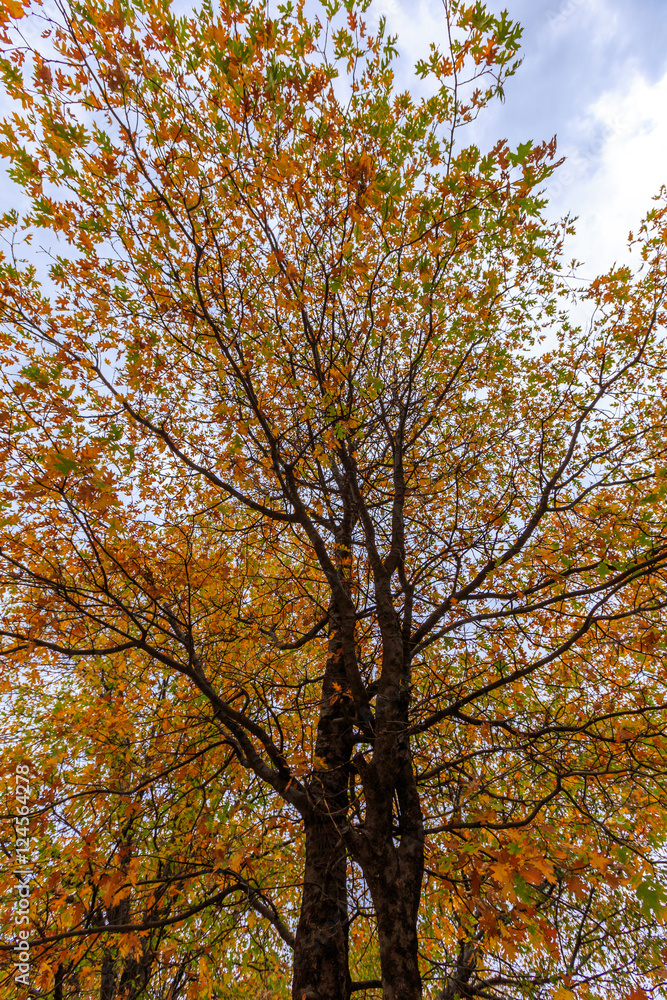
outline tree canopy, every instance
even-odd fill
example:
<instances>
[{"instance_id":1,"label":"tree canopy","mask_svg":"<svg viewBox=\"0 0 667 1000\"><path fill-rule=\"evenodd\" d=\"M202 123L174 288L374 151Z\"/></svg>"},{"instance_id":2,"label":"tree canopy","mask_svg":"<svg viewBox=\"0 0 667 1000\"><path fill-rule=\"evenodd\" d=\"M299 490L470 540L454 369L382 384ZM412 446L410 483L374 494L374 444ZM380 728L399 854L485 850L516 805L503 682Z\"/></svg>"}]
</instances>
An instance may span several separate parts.
<instances>
[{"instance_id":1,"label":"tree canopy","mask_svg":"<svg viewBox=\"0 0 667 1000\"><path fill-rule=\"evenodd\" d=\"M633 238L637 262L585 283L562 264L569 220L550 222L542 189L557 165L555 142L477 149L469 128L516 70L521 28L477 3L444 0L441 32L406 92L395 83L397 44L365 0L323 0L321 7L228 0L185 11L167 0L2 0L2 77L14 109L0 129L0 149L25 200L1 219L0 306L2 356L0 544L4 845L0 997L16 996L17 942L29 939L31 995L90 998L350 1000L647 998L665 978L666 681L667 487L665 307L667 204L661 195ZM30 867L30 906L23 905L16 859Z\"/></svg>"}]
</instances>

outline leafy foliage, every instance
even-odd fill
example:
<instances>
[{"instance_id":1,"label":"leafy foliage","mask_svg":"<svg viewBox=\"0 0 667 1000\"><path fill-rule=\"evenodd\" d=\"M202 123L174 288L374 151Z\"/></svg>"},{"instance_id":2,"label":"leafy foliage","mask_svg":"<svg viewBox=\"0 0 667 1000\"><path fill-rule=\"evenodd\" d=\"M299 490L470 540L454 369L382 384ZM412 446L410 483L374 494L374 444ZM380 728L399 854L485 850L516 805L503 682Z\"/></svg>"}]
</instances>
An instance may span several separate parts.
<instances>
[{"instance_id":1,"label":"leafy foliage","mask_svg":"<svg viewBox=\"0 0 667 1000\"><path fill-rule=\"evenodd\" d=\"M115 997L349 997L351 993L394 1000L434 997L641 998L663 980L667 894L661 867L667 812L665 710L665 311L667 207L659 199L636 240L641 266L603 275L575 296L592 317L585 327L573 326L560 250L568 225L547 222L541 188L556 166L554 143L480 150L459 138L516 69L520 29L503 15L452 0L443 9L444 46L417 66L416 96L395 86L396 40L364 24L368 4L329 0L309 19L302 2L269 9L241 0L180 15L167 0L58 1L51 6L3 0L3 81L18 110L2 125L0 148L30 206L3 219L6 250L0 269L2 345L0 576L3 590L3 814L15 822L17 765L31 767L33 987L41 994ZM11 846L3 871L3 995L13 995L18 893ZM29 243L51 238L49 274Z\"/></svg>"}]
</instances>

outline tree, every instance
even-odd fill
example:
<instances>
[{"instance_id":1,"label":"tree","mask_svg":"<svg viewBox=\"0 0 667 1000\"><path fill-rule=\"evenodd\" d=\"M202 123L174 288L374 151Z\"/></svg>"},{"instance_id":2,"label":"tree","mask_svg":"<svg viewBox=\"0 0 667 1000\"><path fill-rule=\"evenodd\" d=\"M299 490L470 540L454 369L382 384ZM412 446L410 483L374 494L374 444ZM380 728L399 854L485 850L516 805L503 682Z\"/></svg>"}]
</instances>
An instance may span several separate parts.
<instances>
[{"instance_id":1,"label":"tree","mask_svg":"<svg viewBox=\"0 0 667 1000\"><path fill-rule=\"evenodd\" d=\"M31 766L35 875L32 951L37 990L64 997L284 996L290 964L293 1000L347 1000L353 992L393 1000L439 997L642 997L660 979L667 898L660 867L666 814L665 645L665 204L659 201L639 232L639 269L615 268L575 296L592 316L582 327L567 318L572 293L560 254L569 223L549 224L540 188L556 166L554 143L481 151L458 138L515 71L520 29L505 16L449 0L442 13L445 45L417 66L416 97L394 85L395 40L363 24L368 4L330 0L309 20L302 4L269 8L239 0L179 17L166 0L28 4L4 0L3 82L20 106L4 125L1 149L30 205L3 218L2 556L6 816L12 821L15 765ZM6 984L12 989L16 907L6 910ZM27 242L49 236L49 272Z\"/></svg>"}]
</instances>

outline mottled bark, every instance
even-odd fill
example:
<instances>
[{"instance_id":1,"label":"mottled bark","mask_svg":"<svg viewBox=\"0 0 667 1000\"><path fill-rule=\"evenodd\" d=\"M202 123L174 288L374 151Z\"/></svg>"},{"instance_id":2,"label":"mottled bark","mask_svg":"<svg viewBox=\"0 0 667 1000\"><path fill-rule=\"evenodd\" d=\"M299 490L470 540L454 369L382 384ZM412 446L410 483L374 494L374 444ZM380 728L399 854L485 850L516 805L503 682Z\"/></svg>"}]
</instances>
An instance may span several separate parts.
<instances>
[{"instance_id":1,"label":"mottled bark","mask_svg":"<svg viewBox=\"0 0 667 1000\"><path fill-rule=\"evenodd\" d=\"M346 893L346 855L336 832L330 823L314 820L306 826L306 858L302 904L296 936L294 957L293 1000L349 1000L351 986L348 965L348 919Z\"/></svg>"},{"instance_id":2,"label":"mottled bark","mask_svg":"<svg viewBox=\"0 0 667 1000\"><path fill-rule=\"evenodd\" d=\"M380 830L374 816L369 825L371 835L362 851L360 858L376 911L383 995L383 1000L422 1000L422 987L419 969L417 924L424 863L424 838L422 817L409 755L405 751L394 783L399 816L394 819L391 806L393 795L387 804L386 791L380 791L374 806L379 804L390 833L380 841L374 834Z\"/></svg>"},{"instance_id":3,"label":"mottled bark","mask_svg":"<svg viewBox=\"0 0 667 1000\"><path fill-rule=\"evenodd\" d=\"M375 591L383 645L383 659L376 703L375 736L372 759L368 762L358 759L366 800L365 828L359 840L360 850L359 858L375 906L380 954L383 1000L422 1000L422 987L419 969L417 924L424 865L424 825L408 734L411 675L409 651L401 621L393 606L390 584L391 575L379 560L376 565ZM394 534L398 539L398 561L400 557L402 526L400 511L395 516Z\"/></svg>"},{"instance_id":4,"label":"mottled bark","mask_svg":"<svg viewBox=\"0 0 667 1000\"><path fill-rule=\"evenodd\" d=\"M104 954L101 966L100 1000L115 1000L116 992L116 972L114 959L110 949L106 949Z\"/></svg>"},{"instance_id":5,"label":"mottled bark","mask_svg":"<svg viewBox=\"0 0 667 1000\"><path fill-rule=\"evenodd\" d=\"M348 767L353 745L353 734L349 699L345 694L345 671L339 633L335 632L330 641L328 662L323 686L316 752L317 756L326 766L315 773L309 783L311 806L304 818L306 847L303 894L294 951L293 1000L349 1000L351 989L348 960L347 853L340 831L346 815L348 800Z\"/></svg>"},{"instance_id":6,"label":"mottled bark","mask_svg":"<svg viewBox=\"0 0 667 1000\"><path fill-rule=\"evenodd\" d=\"M400 864L389 864L386 879L381 892L376 893L377 924L380 954L383 1000L422 1000L422 986L418 960L418 943L415 908L415 900L419 901L419 885L415 886L414 879L411 874L402 872Z\"/></svg>"}]
</instances>

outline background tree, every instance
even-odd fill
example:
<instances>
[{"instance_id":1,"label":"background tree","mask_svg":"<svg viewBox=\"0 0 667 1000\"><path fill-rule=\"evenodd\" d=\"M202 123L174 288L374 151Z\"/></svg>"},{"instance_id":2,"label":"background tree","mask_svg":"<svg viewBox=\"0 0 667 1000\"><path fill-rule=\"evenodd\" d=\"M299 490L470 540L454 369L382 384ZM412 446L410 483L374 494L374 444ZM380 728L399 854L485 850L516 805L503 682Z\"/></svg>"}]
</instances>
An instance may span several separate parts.
<instances>
[{"instance_id":1,"label":"background tree","mask_svg":"<svg viewBox=\"0 0 667 1000\"><path fill-rule=\"evenodd\" d=\"M641 997L661 979L665 893L659 873L664 824L665 384L665 206L660 201L641 230L638 274L620 268L592 283L579 298L594 309L584 329L569 322L559 255L566 226L546 223L539 189L554 168L555 144L479 151L458 138L515 69L520 30L505 17L452 1L443 8L443 46L417 67L419 97L396 90L392 68L396 41L363 25L364 4L330 2L309 21L301 4L278 9L240 1L181 17L156 0L26 6L4 0L4 82L22 106L4 125L1 149L31 203L25 216L6 215L3 265L2 557L7 817L12 821L12 768L28 757L35 785L34 826L41 874L35 895L33 952L39 991L103 997L285 995L288 964L294 1000L338 1000L356 992L400 1000L431 996ZM19 245L42 229L54 237L48 277ZM12 877L9 855L5 987L12 989Z\"/></svg>"}]
</instances>

